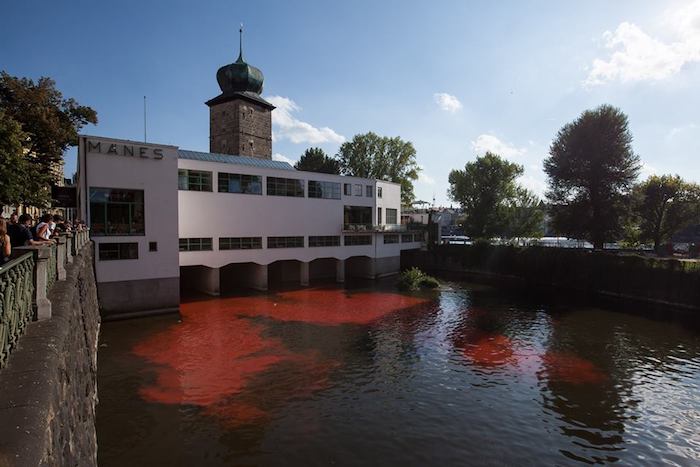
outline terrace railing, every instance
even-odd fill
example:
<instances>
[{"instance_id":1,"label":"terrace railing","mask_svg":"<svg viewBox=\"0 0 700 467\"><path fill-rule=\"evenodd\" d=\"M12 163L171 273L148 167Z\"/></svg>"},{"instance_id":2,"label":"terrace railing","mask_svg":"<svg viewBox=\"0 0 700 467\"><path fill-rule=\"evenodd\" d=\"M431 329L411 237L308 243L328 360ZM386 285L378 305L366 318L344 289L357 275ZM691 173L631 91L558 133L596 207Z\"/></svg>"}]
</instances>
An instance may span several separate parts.
<instances>
[{"instance_id":1,"label":"terrace railing","mask_svg":"<svg viewBox=\"0 0 700 467\"><path fill-rule=\"evenodd\" d=\"M383 224L379 225L367 224L343 224L343 232L404 232L408 230L406 224Z\"/></svg>"},{"instance_id":2,"label":"terrace railing","mask_svg":"<svg viewBox=\"0 0 700 467\"><path fill-rule=\"evenodd\" d=\"M0 267L0 369L5 365L11 351L16 345L27 324L31 320L33 312L33 299L35 287L34 282L34 256L30 253L24 253Z\"/></svg>"},{"instance_id":3,"label":"terrace railing","mask_svg":"<svg viewBox=\"0 0 700 467\"><path fill-rule=\"evenodd\" d=\"M82 230L58 235L54 244L13 248L12 260L0 267L0 369L5 365L11 352L30 321L47 319L51 318L51 303L48 297L49 290L58 281L66 280L66 264L73 262L73 258L89 243L89 230Z\"/></svg>"}]
</instances>

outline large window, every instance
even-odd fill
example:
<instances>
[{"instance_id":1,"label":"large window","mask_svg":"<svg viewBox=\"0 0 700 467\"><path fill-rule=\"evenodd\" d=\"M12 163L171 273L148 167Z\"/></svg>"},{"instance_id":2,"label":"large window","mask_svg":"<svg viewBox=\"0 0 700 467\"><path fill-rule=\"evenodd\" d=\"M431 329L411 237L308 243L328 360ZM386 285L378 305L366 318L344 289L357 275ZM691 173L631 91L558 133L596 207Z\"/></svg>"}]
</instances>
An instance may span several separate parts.
<instances>
[{"instance_id":1,"label":"large window","mask_svg":"<svg viewBox=\"0 0 700 467\"><path fill-rule=\"evenodd\" d=\"M344 225L359 225L372 226L372 208L363 206L344 206Z\"/></svg>"},{"instance_id":2,"label":"large window","mask_svg":"<svg viewBox=\"0 0 700 467\"><path fill-rule=\"evenodd\" d=\"M344 238L344 246L363 245L372 245L372 235L345 235Z\"/></svg>"},{"instance_id":3,"label":"large window","mask_svg":"<svg viewBox=\"0 0 700 467\"><path fill-rule=\"evenodd\" d=\"M221 237L219 240L219 250L230 250L253 249L262 249L262 237Z\"/></svg>"},{"instance_id":4,"label":"large window","mask_svg":"<svg viewBox=\"0 0 700 467\"><path fill-rule=\"evenodd\" d=\"M212 238L179 238L179 251L212 251Z\"/></svg>"},{"instance_id":5,"label":"large window","mask_svg":"<svg viewBox=\"0 0 700 467\"><path fill-rule=\"evenodd\" d=\"M134 190L107 188L90 188L90 221L91 235L109 236L145 235L144 213L144 190Z\"/></svg>"},{"instance_id":6,"label":"large window","mask_svg":"<svg viewBox=\"0 0 700 467\"><path fill-rule=\"evenodd\" d=\"M286 237L267 237L267 248L304 248L304 236L288 236Z\"/></svg>"},{"instance_id":7,"label":"large window","mask_svg":"<svg viewBox=\"0 0 700 467\"><path fill-rule=\"evenodd\" d=\"M399 243L399 235L397 234L384 234L384 243L387 244L392 244Z\"/></svg>"},{"instance_id":8,"label":"large window","mask_svg":"<svg viewBox=\"0 0 700 467\"><path fill-rule=\"evenodd\" d=\"M178 171L178 190L195 191L212 191L212 172L194 170L180 169Z\"/></svg>"},{"instance_id":9,"label":"large window","mask_svg":"<svg viewBox=\"0 0 700 467\"><path fill-rule=\"evenodd\" d=\"M344 195L349 196L353 195L352 194L352 185L348 183L345 183L344 186Z\"/></svg>"},{"instance_id":10,"label":"large window","mask_svg":"<svg viewBox=\"0 0 700 467\"><path fill-rule=\"evenodd\" d=\"M309 236L309 247L321 247L336 246L340 246L340 236Z\"/></svg>"},{"instance_id":11,"label":"large window","mask_svg":"<svg viewBox=\"0 0 700 467\"><path fill-rule=\"evenodd\" d=\"M138 259L138 243L134 242L127 243L99 243L99 261L121 260Z\"/></svg>"},{"instance_id":12,"label":"large window","mask_svg":"<svg viewBox=\"0 0 700 467\"><path fill-rule=\"evenodd\" d=\"M272 196L304 197L304 184L302 180L297 179L293 179L273 177L267 177L267 195Z\"/></svg>"},{"instance_id":13,"label":"large window","mask_svg":"<svg viewBox=\"0 0 700 467\"><path fill-rule=\"evenodd\" d=\"M311 198L336 199L341 199L340 187L340 183L308 180L308 197Z\"/></svg>"},{"instance_id":14,"label":"large window","mask_svg":"<svg viewBox=\"0 0 700 467\"><path fill-rule=\"evenodd\" d=\"M402 233L401 238L402 243L410 243L414 241L413 238L413 234L403 234Z\"/></svg>"},{"instance_id":15,"label":"large window","mask_svg":"<svg viewBox=\"0 0 700 467\"><path fill-rule=\"evenodd\" d=\"M397 209L386 208L386 224L393 225L398 224L397 217Z\"/></svg>"},{"instance_id":16,"label":"large window","mask_svg":"<svg viewBox=\"0 0 700 467\"><path fill-rule=\"evenodd\" d=\"M373 197L373 186L369 185L367 185L366 188L366 197Z\"/></svg>"},{"instance_id":17,"label":"large window","mask_svg":"<svg viewBox=\"0 0 700 467\"><path fill-rule=\"evenodd\" d=\"M218 192L225 193L240 193L262 195L262 176L242 174L226 173L218 172Z\"/></svg>"}]
</instances>

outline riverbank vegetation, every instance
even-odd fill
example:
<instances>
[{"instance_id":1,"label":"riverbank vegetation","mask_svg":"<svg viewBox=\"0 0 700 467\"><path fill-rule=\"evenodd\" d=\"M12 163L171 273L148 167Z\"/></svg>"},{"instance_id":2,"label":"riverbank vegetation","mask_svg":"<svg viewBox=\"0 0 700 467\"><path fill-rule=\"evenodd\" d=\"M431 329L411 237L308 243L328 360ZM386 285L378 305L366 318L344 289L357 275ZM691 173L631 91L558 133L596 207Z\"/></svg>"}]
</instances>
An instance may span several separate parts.
<instances>
[{"instance_id":1,"label":"riverbank vegetation","mask_svg":"<svg viewBox=\"0 0 700 467\"><path fill-rule=\"evenodd\" d=\"M439 281L433 277L426 274L417 267L413 267L402 272L399 277L398 281L398 285L401 290L416 291L422 289L434 289L439 287Z\"/></svg>"}]
</instances>

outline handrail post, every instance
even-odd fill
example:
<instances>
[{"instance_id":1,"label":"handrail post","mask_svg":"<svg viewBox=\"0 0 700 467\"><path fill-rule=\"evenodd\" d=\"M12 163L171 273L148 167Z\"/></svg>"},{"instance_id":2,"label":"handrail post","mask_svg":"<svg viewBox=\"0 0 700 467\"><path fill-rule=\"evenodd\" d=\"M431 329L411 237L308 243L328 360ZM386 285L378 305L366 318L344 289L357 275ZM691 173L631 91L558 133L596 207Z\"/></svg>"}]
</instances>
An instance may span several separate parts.
<instances>
[{"instance_id":1,"label":"handrail post","mask_svg":"<svg viewBox=\"0 0 700 467\"><path fill-rule=\"evenodd\" d=\"M57 280L62 281L66 279L66 271L65 267L66 257L66 238L62 236L59 236L55 238L57 244L56 246L57 250L56 254L57 272Z\"/></svg>"},{"instance_id":2,"label":"handrail post","mask_svg":"<svg viewBox=\"0 0 700 467\"><path fill-rule=\"evenodd\" d=\"M74 234L71 232L66 232L62 234L66 240L66 261L69 265L73 263L73 258L75 255L73 243Z\"/></svg>"},{"instance_id":3,"label":"handrail post","mask_svg":"<svg viewBox=\"0 0 700 467\"><path fill-rule=\"evenodd\" d=\"M49 261L52 250L50 246L29 246L25 247L18 247L14 250L29 251L33 252L35 264L34 277L34 291L33 304L36 310L37 321L51 318L52 312L52 305L47 296L48 291L49 271Z\"/></svg>"}]
</instances>

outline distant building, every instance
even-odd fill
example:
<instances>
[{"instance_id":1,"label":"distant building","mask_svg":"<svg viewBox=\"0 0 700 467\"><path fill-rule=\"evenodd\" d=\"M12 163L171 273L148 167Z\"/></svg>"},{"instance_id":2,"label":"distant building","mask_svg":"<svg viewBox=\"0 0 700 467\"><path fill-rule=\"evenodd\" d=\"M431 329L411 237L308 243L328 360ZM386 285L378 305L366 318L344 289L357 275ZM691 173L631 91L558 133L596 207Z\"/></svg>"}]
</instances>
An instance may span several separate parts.
<instances>
[{"instance_id":1,"label":"distant building","mask_svg":"<svg viewBox=\"0 0 700 467\"><path fill-rule=\"evenodd\" d=\"M398 272L401 250L419 248L424 236L401 226L400 184L383 181L299 171L287 163L272 160L271 113L275 108L262 98L263 73L245 62L240 54L237 61L218 70L217 77L222 93L206 103L210 108L210 152L187 151L172 146L85 135L80 138L78 164L79 216L87 220L96 246L96 274L101 305L105 314L177 310L181 286L214 295L243 287L266 290L269 282L293 281L302 286L322 277L343 282L346 276L373 278Z\"/></svg>"}]
</instances>

